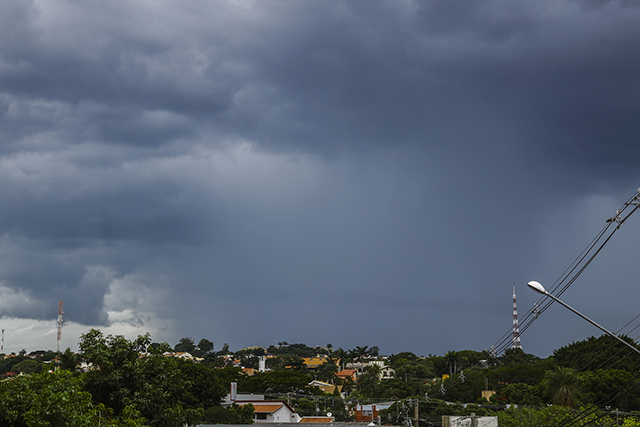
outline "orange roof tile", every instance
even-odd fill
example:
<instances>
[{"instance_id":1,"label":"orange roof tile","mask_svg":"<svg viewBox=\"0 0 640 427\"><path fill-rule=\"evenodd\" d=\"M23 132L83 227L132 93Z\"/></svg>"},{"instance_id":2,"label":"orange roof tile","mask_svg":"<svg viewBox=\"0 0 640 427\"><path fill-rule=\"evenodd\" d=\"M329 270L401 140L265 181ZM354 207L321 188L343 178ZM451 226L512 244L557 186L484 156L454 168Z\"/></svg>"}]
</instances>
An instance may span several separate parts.
<instances>
[{"instance_id":1,"label":"orange roof tile","mask_svg":"<svg viewBox=\"0 0 640 427\"><path fill-rule=\"evenodd\" d=\"M273 413L285 405L283 404L260 404L252 403L254 407L254 413Z\"/></svg>"}]
</instances>

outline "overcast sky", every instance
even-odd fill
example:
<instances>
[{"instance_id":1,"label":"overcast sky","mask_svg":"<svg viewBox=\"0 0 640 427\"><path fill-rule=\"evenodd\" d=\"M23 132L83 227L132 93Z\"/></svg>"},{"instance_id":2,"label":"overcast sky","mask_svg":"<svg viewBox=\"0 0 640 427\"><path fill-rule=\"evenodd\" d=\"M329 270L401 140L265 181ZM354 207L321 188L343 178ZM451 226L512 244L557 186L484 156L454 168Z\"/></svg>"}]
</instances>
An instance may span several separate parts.
<instances>
[{"instance_id":1,"label":"overcast sky","mask_svg":"<svg viewBox=\"0 0 640 427\"><path fill-rule=\"evenodd\" d=\"M63 348L77 349L78 336L93 327L130 337L150 331L154 341L176 344L181 337L205 338L233 349L282 341L339 347L378 346L385 355L409 350L419 355L487 349L512 327L512 288L515 283L521 314L539 299L525 285L530 279L552 284L640 185L640 2L633 0L495 0L281 1L277 0L153 1L2 0L0 7L0 323L5 332L5 352L56 348L57 301L64 300ZM640 216L630 218L562 299L614 331L638 314ZM552 306L521 337L524 350L545 358L556 348L600 332L562 307Z\"/></svg>"}]
</instances>

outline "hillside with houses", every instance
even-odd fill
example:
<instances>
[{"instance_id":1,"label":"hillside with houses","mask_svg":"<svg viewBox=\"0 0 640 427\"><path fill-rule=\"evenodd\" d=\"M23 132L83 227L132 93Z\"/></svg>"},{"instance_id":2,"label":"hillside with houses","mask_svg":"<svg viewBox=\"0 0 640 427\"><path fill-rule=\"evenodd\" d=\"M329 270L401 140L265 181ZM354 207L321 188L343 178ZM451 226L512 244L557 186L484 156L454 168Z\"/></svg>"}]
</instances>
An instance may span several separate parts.
<instances>
[{"instance_id":1,"label":"hillside with houses","mask_svg":"<svg viewBox=\"0 0 640 427\"><path fill-rule=\"evenodd\" d=\"M5 379L0 384L0 425L88 425L97 420L108 426L178 426L202 423L244 424L257 423L327 423L352 422L403 425L453 423L457 420L495 421L505 426L571 425L572 420L587 420L592 425L616 425L636 426L640 402L635 391L639 385L640 361L623 345L607 336L593 337L555 350L552 356L544 359L526 353L520 348L512 348L499 355L483 350L450 351L443 355L416 355L410 352L385 355L375 346L358 346L347 350L330 345L312 346L282 342L265 348L258 346L231 351L226 343L218 351L208 339L183 338L175 346L153 342L148 334L132 340L92 330L80 337L79 352L26 351L2 356L0 370ZM45 402L58 402L54 412L45 409ZM42 424L26 423L27 418L37 420ZM50 423L52 417L65 423ZM74 418L78 423L64 424ZM635 346L631 339L624 337L627 342Z\"/></svg>"}]
</instances>

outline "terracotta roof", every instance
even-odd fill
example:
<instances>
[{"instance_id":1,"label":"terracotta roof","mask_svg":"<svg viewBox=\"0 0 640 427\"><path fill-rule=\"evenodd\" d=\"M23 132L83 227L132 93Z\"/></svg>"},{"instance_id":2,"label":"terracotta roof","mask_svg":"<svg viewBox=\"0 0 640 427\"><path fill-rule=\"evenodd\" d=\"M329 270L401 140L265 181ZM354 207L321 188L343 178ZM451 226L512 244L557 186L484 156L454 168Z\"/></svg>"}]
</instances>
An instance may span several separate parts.
<instances>
[{"instance_id":1,"label":"terracotta roof","mask_svg":"<svg viewBox=\"0 0 640 427\"><path fill-rule=\"evenodd\" d=\"M285 405L283 404L260 404L252 403L254 407L254 413L273 413Z\"/></svg>"},{"instance_id":2,"label":"terracotta roof","mask_svg":"<svg viewBox=\"0 0 640 427\"><path fill-rule=\"evenodd\" d=\"M328 423L333 422L335 418L334 417L322 416L310 416L308 417L304 417L299 421L302 423Z\"/></svg>"}]
</instances>

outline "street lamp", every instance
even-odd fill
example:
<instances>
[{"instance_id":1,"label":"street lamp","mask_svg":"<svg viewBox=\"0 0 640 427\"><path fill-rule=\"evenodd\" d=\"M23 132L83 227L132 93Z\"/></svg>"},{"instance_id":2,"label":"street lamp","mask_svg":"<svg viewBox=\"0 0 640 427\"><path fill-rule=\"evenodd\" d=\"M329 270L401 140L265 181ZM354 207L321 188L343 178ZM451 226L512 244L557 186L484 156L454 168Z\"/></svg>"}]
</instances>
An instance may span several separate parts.
<instances>
[{"instance_id":1,"label":"street lamp","mask_svg":"<svg viewBox=\"0 0 640 427\"><path fill-rule=\"evenodd\" d=\"M548 292L545 289L542 284L536 281L531 281L526 284L534 291L547 296L553 300L559 303L582 318L622 343L636 352L640 354L640 350L623 340L615 334L609 331L570 306Z\"/></svg>"}]
</instances>

